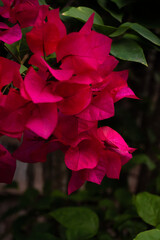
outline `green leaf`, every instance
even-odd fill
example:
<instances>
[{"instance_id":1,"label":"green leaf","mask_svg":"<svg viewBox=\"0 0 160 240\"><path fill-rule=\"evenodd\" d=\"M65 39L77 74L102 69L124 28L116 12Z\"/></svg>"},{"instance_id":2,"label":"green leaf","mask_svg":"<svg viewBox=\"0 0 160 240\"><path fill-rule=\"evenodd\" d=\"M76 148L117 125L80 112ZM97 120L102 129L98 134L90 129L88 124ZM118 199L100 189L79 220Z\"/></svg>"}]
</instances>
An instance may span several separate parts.
<instances>
[{"instance_id":1,"label":"green leaf","mask_svg":"<svg viewBox=\"0 0 160 240\"><path fill-rule=\"evenodd\" d=\"M21 197L20 202L20 206L24 208L31 207L31 206L33 207L36 203L37 197L38 199L39 194L38 190L37 190L33 188L28 188L23 194Z\"/></svg>"},{"instance_id":2,"label":"green leaf","mask_svg":"<svg viewBox=\"0 0 160 240\"><path fill-rule=\"evenodd\" d=\"M62 13L62 15L75 18L82 21L86 22L91 15L91 14L95 13L94 20L94 24L98 24L103 25L103 21L99 14L94 11L93 9L85 7L79 6L81 7L72 7L70 8L66 11Z\"/></svg>"},{"instance_id":3,"label":"green leaf","mask_svg":"<svg viewBox=\"0 0 160 240\"><path fill-rule=\"evenodd\" d=\"M3 2L0 0L0 6L4 6Z\"/></svg>"},{"instance_id":4,"label":"green leaf","mask_svg":"<svg viewBox=\"0 0 160 240\"><path fill-rule=\"evenodd\" d=\"M113 240L113 238L107 233L99 233L98 236L98 240Z\"/></svg>"},{"instance_id":5,"label":"green leaf","mask_svg":"<svg viewBox=\"0 0 160 240\"><path fill-rule=\"evenodd\" d=\"M6 48L15 56L19 59L20 62L19 50L20 42L21 41L17 41L17 42L12 43L14 44L7 44L5 43Z\"/></svg>"},{"instance_id":6,"label":"green leaf","mask_svg":"<svg viewBox=\"0 0 160 240\"><path fill-rule=\"evenodd\" d=\"M122 24L117 28L117 30L111 34L110 33L110 37L117 37L123 34L130 28L131 28L132 23L127 22Z\"/></svg>"},{"instance_id":7,"label":"green leaf","mask_svg":"<svg viewBox=\"0 0 160 240\"><path fill-rule=\"evenodd\" d=\"M56 237L49 233L38 233L34 235L31 235L29 239L30 240L60 240L60 239Z\"/></svg>"},{"instance_id":8,"label":"green leaf","mask_svg":"<svg viewBox=\"0 0 160 240\"><path fill-rule=\"evenodd\" d=\"M11 182L13 183L5 185L4 188L5 189L18 189L18 182L14 181Z\"/></svg>"},{"instance_id":9,"label":"green leaf","mask_svg":"<svg viewBox=\"0 0 160 240\"><path fill-rule=\"evenodd\" d=\"M106 199L101 199L99 202L98 206L101 208L115 208L115 206L112 200L105 198Z\"/></svg>"},{"instance_id":10,"label":"green leaf","mask_svg":"<svg viewBox=\"0 0 160 240\"><path fill-rule=\"evenodd\" d=\"M51 200L57 199L61 199L65 200L67 197L67 195L59 190L55 190L51 193L50 198L51 196Z\"/></svg>"},{"instance_id":11,"label":"green leaf","mask_svg":"<svg viewBox=\"0 0 160 240\"><path fill-rule=\"evenodd\" d=\"M28 223L30 217L28 216L30 215L22 215L24 216L20 216L15 219L12 224L13 234L15 240L27 240L28 238L28 237L25 231L24 232L24 228Z\"/></svg>"},{"instance_id":12,"label":"green leaf","mask_svg":"<svg viewBox=\"0 0 160 240\"><path fill-rule=\"evenodd\" d=\"M151 42L152 43L158 46L160 46L160 39L153 33L145 27L137 23L133 23L127 22L123 24L119 26L119 27L116 31L111 34L110 33L110 37L115 37L119 36L123 34L129 29L133 30L144 38Z\"/></svg>"},{"instance_id":13,"label":"green leaf","mask_svg":"<svg viewBox=\"0 0 160 240\"><path fill-rule=\"evenodd\" d=\"M39 4L42 5L47 5L46 1L44 0L39 0Z\"/></svg>"},{"instance_id":14,"label":"green leaf","mask_svg":"<svg viewBox=\"0 0 160 240\"><path fill-rule=\"evenodd\" d=\"M120 9L133 2L135 0L110 0L113 2L119 7L117 8L121 8Z\"/></svg>"},{"instance_id":15,"label":"green leaf","mask_svg":"<svg viewBox=\"0 0 160 240\"><path fill-rule=\"evenodd\" d=\"M33 223L32 226L29 237L27 238L30 240L61 240L50 233L49 232L50 228L51 230L51 224L46 222L42 222L44 223L35 223L35 226Z\"/></svg>"},{"instance_id":16,"label":"green leaf","mask_svg":"<svg viewBox=\"0 0 160 240\"><path fill-rule=\"evenodd\" d=\"M145 192L137 195L135 199L135 203L137 210L139 216L147 223L153 226L158 226L156 225L160 224L160 197L156 195L151 194L147 192Z\"/></svg>"},{"instance_id":17,"label":"green leaf","mask_svg":"<svg viewBox=\"0 0 160 240\"><path fill-rule=\"evenodd\" d=\"M93 24L94 28L96 31L106 35L108 35L112 33L116 30L116 28L111 26L106 25L102 25L94 24L94 26Z\"/></svg>"},{"instance_id":18,"label":"green leaf","mask_svg":"<svg viewBox=\"0 0 160 240\"><path fill-rule=\"evenodd\" d=\"M145 164L148 168L150 170L154 170L156 166L154 162L145 154L137 154L139 155L135 155L132 160L134 164Z\"/></svg>"},{"instance_id":19,"label":"green leaf","mask_svg":"<svg viewBox=\"0 0 160 240\"><path fill-rule=\"evenodd\" d=\"M121 11L116 11L108 6L108 2L110 1L107 0L98 0L99 5L105 10L113 17L120 22L122 22L123 14Z\"/></svg>"},{"instance_id":20,"label":"green leaf","mask_svg":"<svg viewBox=\"0 0 160 240\"><path fill-rule=\"evenodd\" d=\"M95 30L106 35L108 35L115 31L116 29L115 27L109 26L103 24L103 21L99 14L97 13L92 9L85 7L80 7L82 6L75 8L76 7L72 7L68 9L62 13L63 16L72 17L83 22L86 22L93 12L94 14L95 12L94 21L93 25Z\"/></svg>"},{"instance_id":21,"label":"green leaf","mask_svg":"<svg viewBox=\"0 0 160 240\"><path fill-rule=\"evenodd\" d=\"M146 224L142 222L136 221L129 219L131 220L127 220L116 225L115 224L115 228L120 232L124 232L127 228L127 232L132 236L135 237L139 232L147 230L147 226Z\"/></svg>"},{"instance_id":22,"label":"green leaf","mask_svg":"<svg viewBox=\"0 0 160 240\"><path fill-rule=\"evenodd\" d=\"M20 74L21 74L27 70L29 69L23 65L21 65L20 70Z\"/></svg>"},{"instance_id":23,"label":"green leaf","mask_svg":"<svg viewBox=\"0 0 160 240\"><path fill-rule=\"evenodd\" d=\"M79 202L88 202L93 200L92 196L91 196L87 190L82 190L84 191L77 191L74 195L73 193L70 197L69 195L69 199L72 201Z\"/></svg>"},{"instance_id":24,"label":"green leaf","mask_svg":"<svg viewBox=\"0 0 160 240\"><path fill-rule=\"evenodd\" d=\"M98 230L99 224L99 220L97 215L93 211L88 208L82 207L64 207L66 208L61 208L54 211L50 213L50 217L51 216L55 219L61 224L65 227L67 228L66 234L67 238L67 240L79 240L84 239L82 240L88 239L96 235Z\"/></svg>"},{"instance_id":25,"label":"green leaf","mask_svg":"<svg viewBox=\"0 0 160 240\"><path fill-rule=\"evenodd\" d=\"M156 191L159 195L160 193L160 175L158 175L156 179Z\"/></svg>"},{"instance_id":26,"label":"green leaf","mask_svg":"<svg viewBox=\"0 0 160 240\"><path fill-rule=\"evenodd\" d=\"M151 230L139 233L136 237L137 238L132 239L135 240L159 240L160 238L160 230L156 229L153 229Z\"/></svg>"},{"instance_id":27,"label":"green leaf","mask_svg":"<svg viewBox=\"0 0 160 240\"><path fill-rule=\"evenodd\" d=\"M32 27L26 27L28 28L23 28L22 31L22 38L21 38L18 50L19 54L21 58L22 59L23 59L24 55L29 52L29 48L26 40L26 33L30 31L31 31Z\"/></svg>"},{"instance_id":28,"label":"green leaf","mask_svg":"<svg viewBox=\"0 0 160 240\"><path fill-rule=\"evenodd\" d=\"M105 220L110 221L112 221L117 215L117 211L115 207L110 207L112 208L108 208L105 213Z\"/></svg>"},{"instance_id":29,"label":"green leaf","mask_svg":"<svg viewBox=\"0 0 160 240\"><path fill-rule=\"evenodd\" d=\"M58 238L52 234L51 235L50 231L52 228L52 227L51 223L47 222L39 223L35 222L35 224L33 223L32 222L32 226L29 232L29 236L26 238L29 240L60 240L60 238ZM30 217L32 215L29 215L29 219ZM28 225L29 227L29 222ZM21 230L20 228L19 230Z\"/></svg>"},{"instance_id":30,"label":"green leaf","mask_svg":"<svg viewBox=\"0 0 160 240\"><path fill-rule=\"evenodd\" d=\"M160 224L156 226L156 229L160 230Z\"/></svg>"},{"instance_id":31,"label":"green leaf","mask_svg":"<svg viewBox=\"0 0 160 240\"><path fill-rule=\"evenodd\" d=\"M55 52L51 54L46 57L46 59L47 61L51 59L52 59L52 60L56 58L56 53Z\"/></svg>"},{"instance_id":32,"label":"green leaf","mask_svg":"<svg viewBox=\"0 0 160 240\"><path fill-rule=\"evenodd\" d=\"M113 42L111 48L111 54L120 59L130 61L137 62L145 65L146 67L147 65L147 63L144 54L143 50L137 42L133 40L129 39L122 38L114 41Z\"/></svg>"},{"instance_id":33,"label":"green leaf","mask_svg":"<svg viewBox=\"0 0 160 240\"><path fill-rule=\"evenodd\" d=\"M116 199L120 204L120 205L125 207L131 205L132 203L132 197L131 193L124 188L118 188L115 192L114 194Z\"/></svg>"},{"instance_id":34,"label":"green leaf","mask_svg":"<svg viewBox=\"0 0 160 240\"><path fill-rule=\"evenodd\" d=\"M140 35L154 44L160 46L160 39L154 34L149 30L143 26L137 23L134 23L131 27L133 30L140 34Z\"/></svg>"}]
</instances>

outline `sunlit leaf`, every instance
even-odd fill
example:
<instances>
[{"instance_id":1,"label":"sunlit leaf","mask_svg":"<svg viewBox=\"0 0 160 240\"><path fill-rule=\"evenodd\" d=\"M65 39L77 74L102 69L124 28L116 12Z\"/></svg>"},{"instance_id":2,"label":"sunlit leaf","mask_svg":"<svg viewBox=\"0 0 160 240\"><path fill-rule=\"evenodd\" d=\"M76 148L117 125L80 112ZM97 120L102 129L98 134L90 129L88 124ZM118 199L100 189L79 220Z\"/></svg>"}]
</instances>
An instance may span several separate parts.
<instances>
[{"instance_id":1,"label":"sunlit leaf","mask_svg":"<svg viewBox=\"0 0 160 240\"><path fill-rule=\"evenodd\" d=\"M95 13L94 19L94 23L93 25L95 30L106 35L108 35L115 31L116 29L115 27L111 26L104 25L103 21L100 15L93 10L93 9L85 7L80 7L74 8L76 7L72 7L62 13L63 16L72 17L83 22L86 22L93 12L94 13Z\"/></svg>"},{"instance_id":2,"label":"sunlit leaf","mask_svg":"<svg viewBox=\"0 0 160 240\"><path fill-rule=\"evenodd\" d=\"M82 6L78 7L72 7L70 8L66 11L62 13L62 15L75 18L82 21L86 22L93 12L94 14L95 12L94 23L94 24L98 24L103 25L103 21L100 15L93 10L93 9L87 7L83 7Z\"/></svg>"},{"instance_id":3,"label":"sunlit leaf","mask_svg":"<svg viewBox=\"0 0 160 240\"><path fill-rule=\"evenodd\" d=\"M21 74L27 70L28 68L23 65L21 65L20 70L20 72Z\"/></svg>"}]
</instances>

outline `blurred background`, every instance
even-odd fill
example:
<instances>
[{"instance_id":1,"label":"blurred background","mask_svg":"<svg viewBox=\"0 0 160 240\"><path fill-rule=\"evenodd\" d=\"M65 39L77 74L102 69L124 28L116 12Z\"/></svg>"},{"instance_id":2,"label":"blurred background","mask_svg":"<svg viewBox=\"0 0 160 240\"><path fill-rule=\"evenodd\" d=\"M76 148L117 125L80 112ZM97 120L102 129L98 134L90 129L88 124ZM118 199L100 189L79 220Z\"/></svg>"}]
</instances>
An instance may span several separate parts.
<instances>
[{"instance_id":1,"label":"blurred background","mask_svg":"<svg viewBox=\"0 0 160 240\"><path fill-rule=\"evenodd\" d=\"M145 27L158 36L160 36L160 19L158 1L130 0L98 0L86 1L82 0L76 1L57 0L51 1L45 1L54 8L60 8L61 13L69 11L70 7L75 7L84 6L94 10L103 18L104 25L113 27L113 29L94 25L96 31L105 32L107 35L112 35L114 46L111 52L114 56L118 57L120 62L116 70L129 69L129 75L128 84L141 100L127 99L123 99L115 104L115 116L99 123L99 126L110 126L121 134L130 147L137 148L131 161L123 166L119 180L108 179L104 179L101 186L92 183L88 183L78 191L68 196L67 193L67 184L71 173L65 167L62 153L58 151L48 156L47 162L34 164L17 163L17 168L13 183L9 185L0 184L0 239L5 240L42 240L54 240L58 239L77 240L89 239L98 240L131 240L135 238L138 233L149 230L158 225L160 221L155 224L144 216L150 208L155 210L157 205L152 208L151 204L155 199L146 204L145 214L141 214L141 210L145 205L145 195L140 199L136 197L143 192L148 192L149 196L153 196L158 197L157 204L159 200L160 188L160 49L158 45L143 36L133 29L129 27L124 31L115 35L111 34L122 24L128 22L137 23ZM83 20L78 17L65 16L61 15L67 27L68 31L78 31L83 24ZM144 54L133 59L125 58L117 49L126 51L127 41L130 43L130 54L137 51L131 43L136 42L139 46L138 50ZM12 152L17 148L19 142L7 137L1 137L0 142ZM0 56L9 57L2 48ZM69 226L65 223L73 219ZM144 65L147 60L148 67Z\"/></svg>"}]
</instances>

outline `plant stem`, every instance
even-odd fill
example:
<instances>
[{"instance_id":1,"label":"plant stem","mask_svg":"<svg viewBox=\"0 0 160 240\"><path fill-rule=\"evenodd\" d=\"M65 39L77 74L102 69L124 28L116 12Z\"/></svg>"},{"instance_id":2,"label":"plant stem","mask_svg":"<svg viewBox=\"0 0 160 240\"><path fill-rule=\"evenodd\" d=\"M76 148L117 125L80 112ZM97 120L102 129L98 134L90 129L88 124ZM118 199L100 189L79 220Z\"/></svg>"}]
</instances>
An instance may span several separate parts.
<instances>
[{"instance_id":1,"label":"plant stem","mask_svg":"<svg viewBox=\"0 0 160 240\"><path fill-rule=\"evenodd\" d=\"M20 65L21 63L20 59L16 56L4 45L3 45L5 50L11 54L12 56L16 61L16 63L17 61Z\"/></svg>"},{"instance_id":2,"label":"plant stem","mask_svg":"<svg viewBox=\"0 0 160 240\"><path fill-rule=\"evenodd\" d=\"M22 66L29 57L29 54L27 52L27 55L26 53L21 61Z\"/></svg>"}]
</instances>

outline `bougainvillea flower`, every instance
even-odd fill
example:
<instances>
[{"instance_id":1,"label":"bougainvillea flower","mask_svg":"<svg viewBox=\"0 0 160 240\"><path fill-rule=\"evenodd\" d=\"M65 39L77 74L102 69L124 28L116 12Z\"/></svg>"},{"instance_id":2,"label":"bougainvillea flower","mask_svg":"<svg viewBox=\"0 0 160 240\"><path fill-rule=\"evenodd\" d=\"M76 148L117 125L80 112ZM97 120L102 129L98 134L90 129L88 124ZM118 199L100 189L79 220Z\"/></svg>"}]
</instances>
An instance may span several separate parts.
<instances>
[{"instance_id":1,"label":"bougainvillea flower","mask_svg":"<svg viewBox=\"0 0 160 240\"><path fill-rule=\"evenodd\" d=\"M68 188L69 193L70 193L76 190L87 181L96 182L94 183L100 184L102 180L105 175L110 178L119 178L121 166L127 162L132 158L132 152L136 149L129 148L124 140L117 132L112 129L108 127L102 127L97 130L94 134L94 138L92 140L88 139L84 139L77 144L76 146L72 146L66 153L65 158L65 162L67 166L73 171ZM98 150L94 157L96 158L92 163L92 155L90 152L90 148ZM86 150L87 141L90 141L89 151ZM96 165L93 167L93 163Z\"/></svg>"},{"instance_id":2,"label":"bougainvillea flower","mask_svg":"<svg viewBox=\"0 0 160 240\"><path fill-rule=\"evenodd\" d=\"M62 81L66 81L70 79L73 73L73 71L69 69L54 69L51 67L50 66L44 59L37 54L34 55L30 58L29 63L39 68L39 74L42 75L47 72L49 71L52 76L57 80Z\"/></svg>"},{"instance_id":3,"label":"bougainvillea flower","mask_svg":"<svg viewBox=\"0 0 160 240\"><path fill-rule=\"evenodd\" d=\"M81 58L86 64L87 65L94 69L96 69L97 65L103 62L109 53L111 48L111 44L112 40L106 36L102 34L92 31L87 27L86 26L86 30L81 32L76 32L69 34L62 39L59 43L57 47L56 53L58 62L59 61L63 59L63 58L71 55L74 56ZM86 24L88 27L88 22ZM88 28L88 32L87 34L87 30ZM92 15L91 18L93 18Z\"/></svg>"},{"instance_id":4,"label":"bougainvillea flower","mask_svg":"<svg viewBox=\"0 0 160 240\"><path fill-rule=\"evenodd\" d=\"M2 95L2 92L0 95L0 117L1 115L0 122L0 133L8 136L17 137L19 138L20 134L22 134L25 128L25 126L30 115L30 114L32 107L30 103L21 97L20 93L14 89L10 89L8 95Z\"/></svg>"},{"instance_id":5,"label":"bougainvillea flower","mask_svg":"<svg viewBox=\"0 0 160 240\"><path fill-rule=\"evenodd\" d=\"M12 181L16 167L16 161L7 150L8 149L5 149L1 144L0 146L0 182L2 183L6 183L10 184Z\"/></svg>"},{"instance_id":6,"label":"bougainvillea flower","mask_svg":"<svg viewBox=\"0 0 160 240\"><path fill-rule=\"evenodd\" d=\"M71 170L76 171L78 171L82 169L91 169L96 167L98 163L99 159L99 156L100 144L93 139L88 138L84 139L86 138L82 139L80 139L80 142L77 142L77 145L73 147L70 147L68 151L66 152L65 157L65 163L67 167Z\"/></svg>"},{"instance_id":7,"label":"bougainvillea flower","mask_svg":"<svg viewBox=\"0 0 160 240\"><path fill-rule=\"evenodd\" d=\"M118 154L115 153L108 150L105 154L105 158L100 160L95 168L91 169L85 169L78 171L72 171L72 175L69 182L68 187L68 194L70 194L78 189L87 181L89 181L97 184L101 184L102 181L105 176L113 178L119 178L119 176L121 168L121 162L119 157Z\"/></svg>"},{"instance_id":8,"label":"bougainvillea flower","mask_svg":"<svg viewBox=\"0 0 160 240\"><path fill-rule=\"evenodd\" d=\"M77 115L78 117L83 119L86 120L90 121L101 120L106 119L113 116L114 114L114 104L112 96L108 92L104 91L101 91L97 96L93 96L90 105L82 111Z\"/></svg>"},{"instance_id":9,"label":"bougainvillea flower","mask_svg":"<svg viewBox=\"0 0 160 240\"><path fill-rule=\"evenodd\" d=\"M90 86L79 84L72 83L74 84L72 84L64 82L57 86L56 92L61 96L63 97L63 99L62 101L58 103L58 107L62 113L66 114L67 115L72 115L77 114L87 107L89 104L91 100L91 93Z\"/></svg>"},{"instance_id":10,"label":"bougainvillea flower","mask_svg":"<svg viewBox=\"0 0 160 240\"><path fill-rule=\"evenodd\" d=\"M98 95L100 91L102 94L109 93L112 97L114 102L116 102L125 97L130 98L139 99L134 93L128 86L127 81L128 75L128 71L126 70L122 71L116 72L112 72L103 79L103 82L94 84L92 87L92 90L96 96L97 93Z\"/></svg>"},{"instance_id":11,"label":"bougainvillea flower","mask_svg":"<svg viewBox=\"0 0 160 240\"><path fill-rule=\"evenodd\" d=\"M90 17L89 17L87 21L83 26L80 31L81 34L89 34L91 31L93 25L95 13L92 13Z\"/></svg>"},{"instance_id":12,"label":"bougainvillea flower","mask_svg":"<svg viewBox=\"0 0 160 240\"><path fill-rule=\"evenodd\" d=\"M27 130L24 131L23 141L19 148L13 153L13 156L17 159L23 162L32 163L41 162L45 162L47 157L47 154L51 152L53 152L59 149L64 149L63 145L59 142L52 136L49 139L45 140L37 135L31 131Z\"/></svg>"},{"instance_id":13,"label":"bougainvillea flower","mask_svg":"<svg viewBox=\"0 0 160 240\"><path fill-rule=\"evenodd\" d=\"M14 89L11 88L8 95L0 95L1 102L0 105L0 112L1 116L0 121L0 133L9 136L15 137L19 137L20 133L22 134L25 129L27 128L31 130L37 134L38 135L46 139L51 135L57 123L57 105L54 103L43 103L35 104L31 101L29 101L25 99L21 96L19 92Z\"/></svg>"},{"instance_id":14,"label":"bougainvillea flower","mask_svg":"<svg viewBox=\"0 0 160 240\"><path fill-rule=\"evenodd\" d=\"M45 79L41 78L39 74L31 67L30 68L27 73L23 82L21 82L20 90L20 94L30 107L30 114L26 122L25 127L25 128L29 129L41 137L45 139L47 139L52 133L56 126L57 122L57 106L56 102L61 101L62 97L54 93L54 82L47 82Z\"/></svg>"},{"instance_id":15,"label":"bougainvillea flower","mask_svg":"<svg viewBox=\"0 0 160 240\"><path fill-rule=\"evenodd\" d=\"M68 151L66 152L65 156L65 160L66 166L70 169L74 171L78 171L84 169L92 169L99 165L99 161L103 161L106 170L105 171L108 176L114 178L118 176L117 171L119 174L121 166L120 157L118 154L115 154L115 150L109 146L105 145L106 144L104 138L103 140L98 137L94 137L88 136L90 137L85 136L81 136L80 140L76 142L76 144L70 147ZM110 165L113 166L111 165L114 160L115 169L112 169L112 171L108 170L111 168ZM111 149L113 152L113 156L117 155L117 160L113 158L112 162L112 154ZM117 161L119 167L116 166L115 161ZM110 161L108 160L108 161L105 159L111 159ZM128 151L126 154L127 154L128 157ZM103 132L103 127L102 130Z\"/></svg>"},{"instance_id":16,"label":"bougainvillea flower","mask_svg":"<svg viewBox=\"0 0 160 240\"><path fill-rule=\"evenodd\" d=\"M63 59L60 67L65 70L69 70L69 69L73 71L73 75L71 79L70 78L70 82L74 83L86 84L90 84L94 86L94 85L99 83L100 86L103 85L104 78L108 76L111 73L118 63L118 61L112 56L108 55L102 64L98 64L96 70L90 67L87 63L82 60L84 59L76 56L69 56Z\"/></svg>"},{"instance_id":17,"label":"bougainvillea flower","mask_svg":"<svg viewBox=\"0 0 160 240\"><path fill-rule=\"evenodd\" d=\"M68 56L62 60L62 65L61 63L60 67L65 70L69 70L69 69L73 71L73 75L71 79L70 78L70 82L75 83L91 85L92 87L98 84L103 86L104 78L108 76L113 70L116 66L118 62L113 56L107 56L105 60L102 64L97 65L97 66L96 70L90 67L83 59L76 56Z\"/></svg>"},{"instance_id":18,"label":"bougainvillea flower","mask_svg":"<svg viewBox=\"0 0 160 240\"><path fill-rule=\"evenodd\" d=\"M30 97L31 100L35 103L52 103L60 101L63 99L60 95L59 97L55 92L54 94L54 84L56 84L52 81L47 81L40 76L31 66L29 69L29 70L26 75L24 81L24 86L26 91Z\"/></svg>"},{"instance_id":19,"label":"bougainvillea flower","mask_svg":"<svg viewBox=\"0 0 160 240\"><path fill-rule=\"evenodd\" d=\"M132 157L132 153L136 150L134 148L130 148L121 136L121 135L114 130L109 127L101 127L103 128L98 128L97 133L97 135L100 141L101 141L106 145L104 146L109 146L109 149L111 149L118 153L121 157L122 165L123 165L129 161Z\"/></svg>"},{"instance_id":20,"label":"bougainvillea flower","mask_svg":"<svg viewBox=\"0 0 160 240\"><path fill-rule=\"evenodd\" d=\"M116 72L112 72L109 76L107 76L105 80L107 85L106 88L112 95L114 100L114 102L116 102L125 97L130 98L139 99L134 93L128 86L127 82L128 76L128 72L127 70L123 70L123 71Z\"/></svg>"},{"instance_id":21,"label":"bougainvillea flower","mask_svg":"<svg viewBox=\"0 0 160 240\"><path fill-rule=\"evenodd\" d=\"M89 43L86 38L88 38L78 32L74 32L69 34L60 41L57 47L56 53L57 59L57 61L59 61L66 57L71 56L76 56L76 59L84 65L81 66L80 64L79 67L80 69L84 67L88 69L88 68L92 69L96 69L97 65L97 61L93 54L92 50L90 47Z\"/></svg>"},{"instance_id":22,"label":"bougainvillea flower","mask_svg":"<svg viewBox=\"0 0 160 240\"><path fill-rule=\"evenodd\" d=\"M3 6L0 6L0 15L5 18L9 18L10 16L10 11L11 5L12 5L14 0L0 0L3 2Z\"/></svg>"},{"instance_id":23,"label":"bougainvillea flower","mask_svg":"<svg viewBox=\"0 0 160 240\"><path fill-rule=\"evenodd\" d=\"M0 9L0 15L8 19L15 26L9 28L5 23L0 23L0 40L10 44L20 39L22 35L20 28L33 26L32 30L26 34L27 43L30 49L34 54L27 61L27 65L32 64L21 76L19 71L20 65L10 60L0 57L0 135L5 135L19 139L23 136L22 143L20 147L14 152L13 156L23 162L33 163L46 161L47 154L59 149L63 151L65 155L65 164L72 172L72 176L69 183L68 192L70 193L76 190L87 181L89 181L100 184L104 177L115 178L119 178L121 167L132 158L132 153L135 149L128 147L128 145L118 133L109 127L104 127L98 128L98 121L112 117L114 114L114 103L125 97L133 98L137 98L127 83L128 71L113 72L118 63L114 57L109 55L111 47L112 40L106 36L92 30L94 13L84 25L79 32L74 32L67 35L65 26L60 19L58 9L53 10L49 10L49 6L44 5L39 6L39 0L2 0L4 5ZM0 176L0 181L6 182L10 182L13 176L15 168L15 161L5 149L0 146L0 170L4 171ZM22 61L26 60L26 54ZM54 55L45 57L53 53Z\"/></svg>"},{"instance_id":24,"label":"bougainvillea flower","mask_svg":"<svg viewBox=\"0 0 160 240\"><path fill-rule=\"evenodd\" d=\"M11 44L21 39L22 37L21 29L19 25L17 24L12 27L9 27L8 25L0 23L0 40L8 44Z\"/></svg>"},{"instance_id":25,"label":"bougainvillea flower","mask_svg":"<svg viewBox=\"0 0 160 240\"><path fill-rule=\"evenodd\" d=\"M9 22L13 23L17 23L18 22L20 24L21 28L32 26L33 26L36 19L38 15L39 9L40 8L38 0L2 0L3 4L4 5L0 7L0 15L5 18L8 18Z\"/></svg>"},{"instance_id":26,"label":"bougainvillea flower","mask_svg":"<svg viewBox=\"0 0 160 240\"><path fill-rule=\"evenodd\" d=\"M14 8L13 6L10 10L10 18L9 20L14 23L18 22L20 24L21 28L25 28L31 26L33 26L35 22L38 15L39 9L39 4L38 0L24 0L22 1L14 1Z\"/></svg>"},{"instance_id":27,"label":"bougainvillea flower","mask_svg":"<svg viewBox=\"0 0 160 240\"><path fill-rule=\"evenodd\" d=\"M54 129L55 129L57 122L57 107L56 103L41 103L37 104L33 104L32 107L33 107L31 113L31 114L26 124L26 128L30 129L32 131L42 138L46 139L52 134Z\"/></svg>"},{"instance_id":28,"label":"bougainvillea flower","mask_svg":"<svg viewBox=\"0 0 160 240\"><path fill-rule=\"evenodd\" d=\"M102 160L105 162L108 155L108 150L109 152L110 160L112 155L110 152L115 152L118 156L118 163L122 156L122 165L128 161L132 156L131 152L135 151L134 150L134 149L128 147L128 146L124 140L117 132L112 129L108 127L101 127L101 128L93 130L88 136L84 135L84 136L80 138L80 140L75 143L75 145L70 148L69 149L66 153L65 158L65 162L68 168L74 171L78 171L82 169L91 169L97 166L99 161ZM91 151L90 150L91 149L96 152L94 155L94 160L95 161L89 160L93 158ZM114 170L111 174L107 171L107 175L113 175L114 178L115 176ZM89 150L87 151L87 146ZM105 165L107 164L109 163L105 163Z\"/></svg>"},{"instance_id":29,"label":"bougainvillea flower","mask_svg":"<svg viewBox=\"0 0 160 240\"><path fill-rule=\"evenodd\" d=\"M44 56L44 54L48 55L52 53L56 50L59 40L63 38L66 34L66 29L59 16L59 10L57 9L51 10L50 12L48 8L45 8L48 6L41 6L44 7L39 10L39 15L36 20L36 21L32 30L26 34L27 42L29 47L33 53L36 53L40 55L40 56Z\"/></svg>"},{"instance_id":30,"label":"bougainvillea flower","mask_svg":"<svg viewBox=\"0 0 160 240\"><path fill-rule=\"evenodd\" d=\"M11 60L1 57L0 58L0 90L2 90L2 88L12 82L13 82L14 86L18 88L20 87L20 84L22 80L21 77L19 70L21 65Z\"/></svg>"},{"instance_id":31,"label":"bougainvillea flower","mask_svg":"<svg viewBox=\"0 0 160 240\"><path fill-rule=\"evenodd\" d=\"M105 59L103 63L99 65L97 70L98 72L101 76L103 78L107 77L114 69L117 65L118 63L118 61L115 57L108 55Z\"/></svg>"},{"instance_id":32,"label":"bougainvillea flower","mask_svg":"<svg viewBox=\"0 0 160 240\"><path fill-rule=\"evenodd\" d=\"M87 121L74 116L65 115L60 112L58 114L58 122L56 127L54 131L54 134L63 144L68 145L73 145L79 136L80 133L84 132L97 127L98 123L97 121Z\"/></svg>"},{"instance_id":33,"label":"bougainvillea flower","mask_svg":"<svg viewBox=\"0 0 160 240\"><path fill-rule=\"evenodd\" d=\"M103 80L99 73L93 69L91 69L89 65L88 67L87 65L84 61L83 63L83 59L80 58L75 56L71 56L64 58L61 65L59 66L64 70L68 70L72 71L73 76L72 77L70 80L70 82L74 83L85 84L90 85L88 84L93 84L98 83L103 81Z\"/></svg>"}]
</instances>

